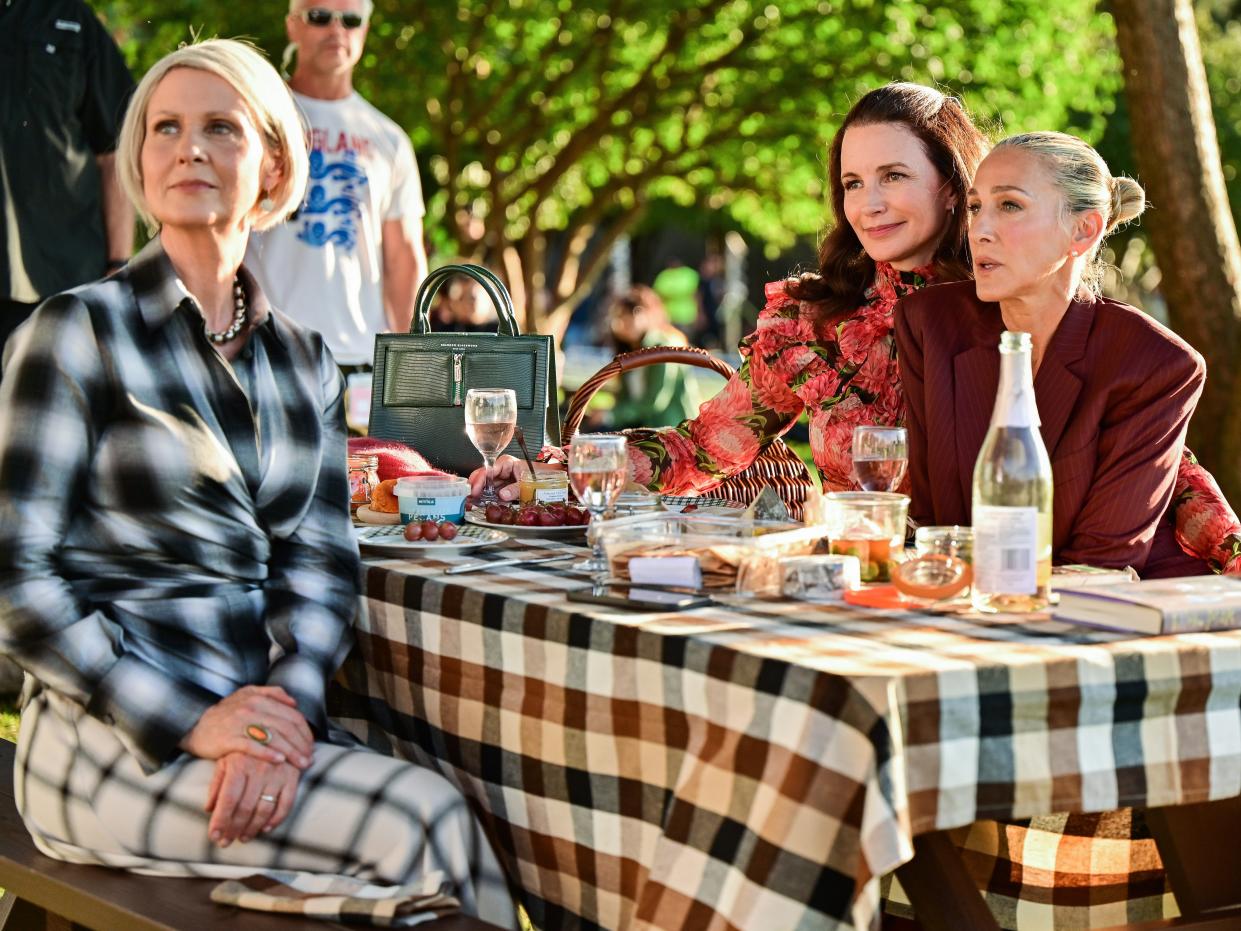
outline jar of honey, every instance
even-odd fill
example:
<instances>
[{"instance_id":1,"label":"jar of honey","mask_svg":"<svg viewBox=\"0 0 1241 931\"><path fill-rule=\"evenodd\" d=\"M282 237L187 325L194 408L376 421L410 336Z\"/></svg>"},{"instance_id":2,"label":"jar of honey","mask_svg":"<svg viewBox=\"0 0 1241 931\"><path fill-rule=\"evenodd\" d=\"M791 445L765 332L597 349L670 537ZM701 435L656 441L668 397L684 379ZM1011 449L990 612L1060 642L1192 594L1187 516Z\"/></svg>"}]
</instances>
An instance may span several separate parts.
<instances>
[{"instance_id":1,"label":"jar of honey","mask_svg":"<svg viewBox=\"0 0 1241 931\"><path fill-rule=\"evenodd\" d=\"M522 505L535 504L567 503L569 487L567 472L562 470L539 470L532 475L529 468L522 468L518 474L519 500Z\"/></svg>"},{"instance_id":2,"label":"jar of honey","mask_svg":"<svg viewBox=\"0 0 1241 931\"><path fill-rule=\"evenodd\" d=\"M360 505L368 505L371 500L371 490L379 484L377 472L378 464L378 455L348 455L347 460L347 467L350 495L351 511L355 511Z\"/></svg>"}]
</instances>

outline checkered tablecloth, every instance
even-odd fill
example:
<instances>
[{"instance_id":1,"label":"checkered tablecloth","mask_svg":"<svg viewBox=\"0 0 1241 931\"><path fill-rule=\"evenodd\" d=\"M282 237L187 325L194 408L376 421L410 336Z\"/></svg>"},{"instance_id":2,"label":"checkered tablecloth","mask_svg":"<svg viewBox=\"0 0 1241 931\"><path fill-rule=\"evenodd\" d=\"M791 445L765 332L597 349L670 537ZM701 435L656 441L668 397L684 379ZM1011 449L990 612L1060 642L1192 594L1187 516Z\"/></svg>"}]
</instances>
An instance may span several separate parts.
<instances>
[{"instance_id":1,"label":"checkered tablecloth","mask_svg":"<svg viewBox=\"0 0 1241 931\"><path fill-rule=\"evenodd\" d=\"M476 802L537 928L867 928L876 920L879 876L911 858L914 834L995 818L1197 802L1241 795L1241 631L1143 639L1046 620L992 620L833 606L737 600L679 615L634 613L568 602L563 593L589 580L556 568L529 567L458 576L442 575L452 562L554 551L565 544L525 542L434 560L367 559L358 645L332 695L335 717L371 745L438 767Z\"/></svg>"}]
</instances>

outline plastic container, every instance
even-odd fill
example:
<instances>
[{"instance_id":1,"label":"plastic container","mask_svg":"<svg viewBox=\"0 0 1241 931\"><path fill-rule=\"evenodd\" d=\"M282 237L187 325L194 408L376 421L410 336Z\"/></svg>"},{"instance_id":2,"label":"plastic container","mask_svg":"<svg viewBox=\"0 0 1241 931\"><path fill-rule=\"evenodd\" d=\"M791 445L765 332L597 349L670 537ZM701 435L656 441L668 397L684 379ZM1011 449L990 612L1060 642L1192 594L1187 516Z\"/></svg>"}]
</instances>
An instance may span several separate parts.
<instances>
[{"instance_id":1,"label":"plastic container","mask_svg":"<svg viewBox=\"0 0 1241 931\"><path fill-rule=\"evenodd\" d=\"M400 478L395 487L395 493L398 499L401 522L406 523L415 519L440 521L447 520L460 525L464 520L465 504L470 488L468 480L456 477L423 476Z\"/></svg>"},{"instance_id":2,"label":"plastic container","mask_svg":"<svg viewBox=\"0 0 1241 931\"><path fill-rule=\"evenodd\" d=\"M771 566L777 565L780 557L813 553L819 545L826 550L826 529L822 526L805 527L795 524L657 512L650 515L635 516L600 522L598 532L614 577L628 579L628 561L635 557L696 557L701 571L703 588L753 594L766 588Z\"/></svg>"}]
</instances>

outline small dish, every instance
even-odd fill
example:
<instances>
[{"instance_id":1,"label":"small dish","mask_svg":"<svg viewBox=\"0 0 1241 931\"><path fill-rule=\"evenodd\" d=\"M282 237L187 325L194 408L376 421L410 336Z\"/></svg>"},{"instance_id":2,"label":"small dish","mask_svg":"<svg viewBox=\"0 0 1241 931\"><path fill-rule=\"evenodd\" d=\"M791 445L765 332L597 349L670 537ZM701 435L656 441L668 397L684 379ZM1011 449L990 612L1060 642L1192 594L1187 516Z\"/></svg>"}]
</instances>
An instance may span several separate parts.
<instances>
[{"instance_id":1,"label":"small dish","mask_svg":"<svg viewBox=\"0 0 1241 931\"><path fill-rule=\"evenodd\" d=\"M355 532L360 546L365 549L397 553L423 553L436 550L454 551L480 547L499 543L509 539L509 534L497 530L480 527L462 526L452 541L439 540L431 541L409 541L404 538L404 526L374 526L356 527Z\"/></svg>"},{"instance_id":2,"label":"small dish","mask_svg":"<svg viewBox=\"0 0 1241 931\"><path fill-rule=\"evenodd\" d=\"M568 537L584 535L589 525L527 526L515 524L499 524L486 521L483 515L476 510L470 510L465 515L465 520L467 524L483 528L495 529L507 534L528 537Z\"/></svg>"}]
</instances>

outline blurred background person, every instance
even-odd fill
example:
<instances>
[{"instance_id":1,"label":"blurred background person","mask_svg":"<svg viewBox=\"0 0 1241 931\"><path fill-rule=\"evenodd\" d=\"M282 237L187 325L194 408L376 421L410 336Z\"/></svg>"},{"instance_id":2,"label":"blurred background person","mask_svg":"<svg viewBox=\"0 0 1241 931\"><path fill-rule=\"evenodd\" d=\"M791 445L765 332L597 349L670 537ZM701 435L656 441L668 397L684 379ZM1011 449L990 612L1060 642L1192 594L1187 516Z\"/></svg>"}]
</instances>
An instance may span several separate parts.
<instances>
[{"instance_id":1,"label":"blurred background person","mask_svg":"<svg viewBox=\"0 0 1241 931\"><path fill-rule=\"evenodd\" d=\"M728 291L728 282L726 276L726 264L722 254L710 251L704 258L699 269L698 299L699 307L698 325L691 343L702 348L718 348L722 347L720 329L720 310L725 301Z\"/></svg>"},{"instance_id":2,"label":"blurred background person","mask_svg":"<svg viewBox=\"0 0 1241 931\"><path fill-rule=\"evenodd\" d=\"M362 55L372 11L372 0L291 0L285 24L289 42L285 63L296 52L296 65L288 83L309 127L310 178L301 207L287 222L253 237L246 261L274 305L299 322L321 332L345 374L369 372L373 360L375 335L382 331L408 332L416 291L427 270L422 225L425 210L419 173L407 132L354 91L351 76Z\"/></svg>"},{"instance_id":3,"label":"blurred background person","mask_svg":"<svg viewBox=\"0 0 1241 931\"><path fill-rule=\"evenodd\" d=\"M595 429L605 426L616 429L642 425L665 426L676 424L695 415L702 400L690 366L663 364L644 367L625 373L611 385L615 402L610 411L596 411L591 419ZM670 323L664 304L651 287L636 285L613 299L607 312L604 342L615 355L653 346L687 346L687 337Z\"/></svg>"},{"instance_id":4,"label":"blurred background person","mask_svg":"<svg viewBox=\"0 0 1241 931\"><path fill-rule=\"evenodd\" d=\"M117 179L114 162L116 138L133 82L116 43L82 0L7 0L0 4L0 185L0 248L6 259L0 266L0 347L44 298L95 279L122 266L133 251L134 212Z\"/></svg>"}]
</instances>

